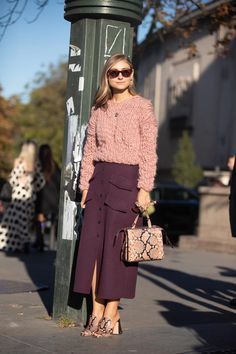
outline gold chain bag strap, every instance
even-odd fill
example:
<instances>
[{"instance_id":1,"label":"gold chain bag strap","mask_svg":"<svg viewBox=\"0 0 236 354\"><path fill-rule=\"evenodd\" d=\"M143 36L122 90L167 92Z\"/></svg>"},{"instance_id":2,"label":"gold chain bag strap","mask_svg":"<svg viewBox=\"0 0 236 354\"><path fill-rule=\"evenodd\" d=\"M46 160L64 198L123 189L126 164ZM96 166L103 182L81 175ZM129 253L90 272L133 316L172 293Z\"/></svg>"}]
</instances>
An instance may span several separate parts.
<instances>
[{"instance_id":1,"label":"gold chain bag strap","mask_svg":"<svg viewBox=\"0 0 236 354\"><path fill-rule=\"evenodd\" d=\"M163 236L164 230L156 225L152 225L149 215L145 214L147 220L148 226L140 227L136 227L136 225L139 217L139 213L133 223L132 227L124 229L124 241L121 253L121 260L128 262L137 262L146 261L159 260L163 259L164 255L163 240Z\"/></svg>"}]
</instances>

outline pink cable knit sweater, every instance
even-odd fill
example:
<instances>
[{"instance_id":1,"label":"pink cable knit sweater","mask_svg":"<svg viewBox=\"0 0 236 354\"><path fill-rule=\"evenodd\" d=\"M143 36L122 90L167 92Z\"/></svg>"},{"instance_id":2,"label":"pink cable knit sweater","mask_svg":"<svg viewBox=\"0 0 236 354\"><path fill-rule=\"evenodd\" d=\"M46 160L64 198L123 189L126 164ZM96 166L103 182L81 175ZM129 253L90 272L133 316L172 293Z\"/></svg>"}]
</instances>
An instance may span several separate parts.
<instances>
[{"instance_id":1,"label":"pink cable knit sweater","mask_svg":"<svg viewBox=\"0 0 236 354\"><path fill-rule=\"evenodd\" d=\"M91 116L88 124L87 137L84 149L81 167L81 171L79 187L81 191L89 188L89 181L92 176L94 169L94 161L102 161L135 165L139 165L139 169L138 188L142 188L147 191L151 191L153 187L156 170L157 156L156 152L157 132L157 124L152 105L150 101L138 95L137 95L120 102L116 102L108 101L108 107L106 111L100 108L96 109L92 108Z\"/></svg>"}]
</instances>

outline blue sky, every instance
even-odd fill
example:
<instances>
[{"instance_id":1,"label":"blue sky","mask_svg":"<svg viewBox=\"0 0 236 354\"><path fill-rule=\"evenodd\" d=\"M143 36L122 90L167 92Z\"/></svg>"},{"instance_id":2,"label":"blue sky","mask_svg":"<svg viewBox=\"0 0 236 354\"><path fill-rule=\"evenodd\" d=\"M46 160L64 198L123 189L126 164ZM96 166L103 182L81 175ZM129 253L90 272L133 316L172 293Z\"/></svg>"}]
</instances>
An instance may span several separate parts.
<instances>
[{"instance_id":1,"label":"blue sky","mask_svg":"<svg viewBox=\"0 0 236 354\"><path fill-rule=\"evenodd\" d=\"M36 13L36 8L30 0L24 14L18 22L9 27L5 35L0 43L0 83L3 88L3 96L8 97L14 94L21 94L25 91L24 86L28 83L32 83L36 73L47 68L50 63L56 64L61 59L67 60L69 44L70 30L70 23L64 20L64 2L61 0L50 0L48 5L37 20L36 22L29 24L26 21L32 20ZM138 37L142 38L144 31L143 29Z\"/></svg>"},{"instance_id":2,"label":"blue sky","mask_svg":"<svg viewBox=\"0 0 236 354\"><path fill-rule=\"evenodd\" d=\"M70 28L70 23L64 20L63 15L64 11L64 7L63 3L56 0L50 0L49 4L41 14L36 22L29 24L25 20L31 20L36 12L31 0L21 19L16 23L9 27L5 35L0 43L1 60L0 71L0 82L3 88L3 95L7 97L13 94L19 94L24 91L24 85L31 82L34 78L35 73L48 66L49 63L57 63L61 57L67 59Z\"/></svg>"}]
</instances>

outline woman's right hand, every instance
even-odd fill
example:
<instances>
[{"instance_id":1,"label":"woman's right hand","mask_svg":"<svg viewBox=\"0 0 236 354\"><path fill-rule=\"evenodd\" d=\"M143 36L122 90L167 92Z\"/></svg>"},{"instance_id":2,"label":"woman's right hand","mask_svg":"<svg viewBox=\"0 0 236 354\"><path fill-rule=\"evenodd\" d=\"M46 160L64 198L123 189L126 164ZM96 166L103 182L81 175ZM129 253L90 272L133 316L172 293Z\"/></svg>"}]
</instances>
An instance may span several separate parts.
<instances>
[{"instance_id":1,"label":"woman's right hand","mask_svg":"<svg viewBox=\"0 0 236 354\"><path fill-rule=\"evenodd\" d=\"M82 192L82 196L80 204L81 206L81 208L85 208L85 201L87 196L88 190L83 190Z\"/></svg>"}]
</instances>

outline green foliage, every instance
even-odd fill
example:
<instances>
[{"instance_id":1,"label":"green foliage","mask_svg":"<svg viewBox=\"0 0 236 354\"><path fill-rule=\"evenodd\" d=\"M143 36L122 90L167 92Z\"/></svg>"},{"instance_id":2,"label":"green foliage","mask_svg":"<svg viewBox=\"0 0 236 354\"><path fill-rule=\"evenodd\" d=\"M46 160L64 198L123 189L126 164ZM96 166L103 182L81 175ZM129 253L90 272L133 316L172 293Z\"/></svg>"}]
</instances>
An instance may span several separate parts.
<instances>
[{"instance_id":1,"label":"green foliage","mask_svg":"<svg viewBox=\"0 0 236 354\"><path fill-rule=\"evenodd\" d=\"M14 139L14 126L12 118L16 113L19 103L17 97L12 97L7 99L2 96L2 89L0 86L0 176L5 178L8 176L13 164Z\"/></svg>"},{"instance_id":2,"label":"green foliage","mask_svg":"<svg viewBox=\"0 0 236 354\"><path fill-rule=\"evenodd\" d=\"M52 148L53 154L55 159L60 166L63 146L63 135L64 127L65 105L64 107L66 91L66 63L60 63L56 66L50 65L47 73L43 72L38 73L34 82L37 86L31 90L29 103L22 105L20 112L15 118L15 123L18 127L18 134L15 141L21 141L27 139L33 139L38 145L48 143Z\"/></svg>"},{"instance_id":3,"label":"green foliage","mask_svg":"<svg viewBox=\"0 0 236 354\"><path fill-rule=\"evenodd\" d=\"M172 169L172 175L175 181L180 184L184 185L187 187L191 188L195 187L197 183L201 180L203 176L203 172L200 166L196 163L196 159L194 149L191 140L187 131L184 131L179 141L178 145L178 149L174 157L174 161Z\"/></svg>"}]
</instances>

